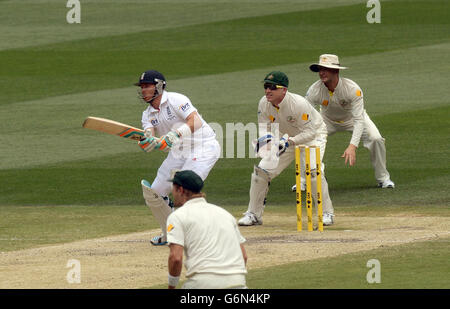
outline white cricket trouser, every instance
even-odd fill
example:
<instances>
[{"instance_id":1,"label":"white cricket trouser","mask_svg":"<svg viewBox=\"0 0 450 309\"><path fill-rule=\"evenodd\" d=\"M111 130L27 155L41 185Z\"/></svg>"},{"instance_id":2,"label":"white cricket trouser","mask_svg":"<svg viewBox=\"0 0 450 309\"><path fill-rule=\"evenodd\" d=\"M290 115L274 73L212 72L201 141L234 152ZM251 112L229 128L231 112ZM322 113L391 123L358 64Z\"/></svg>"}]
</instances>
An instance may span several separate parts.
<instances>
[{"instance_id":1,"label":"white cricket trouser","mask_svg":"<svg viewBox=\"0 0 450 309\"><path fill-rule=\"evenodd\" d=\"M173 171L184 170L191 170L198 174L204 181L220 156L220 144L214 139L203 143L202 148L193 148L193 151L186 151L183 153L178 153L170 151L167 157L163 162L158 170L157 176L150 187L161 196L168 196L171 191L171 187L172 183L168 181L171 177Z\"/></svg>"},{"instance_id":2,"label":"white cricket trouser","mask_svg":"<svg viewBox=\"0 0 450 309\"><path fill-rule=\"evenodd\" d=\"M385 139L381 135L376 126L364 110L364 129L361 138L361 140L365 148L369 149L371 162L375 172L375 179L380 183L390 178L389 172L387 171L386 164L386 156ZM331 135L339 131L346 131L353 132L353 121L349 121L341 123L329 120L327 117L323 117L327 127L328 135Z\"/></svg>"},{"instance_id":3,"label":"white cricket trouser","mask_svg":"<svg viewBox=\"0 0 450 309\"><path fill-rule=\"evenodd\" d=\"M246 281L245 274L224 274L202 273L197 273L187 279L183 286L183 289L243 289L247 289L246 285Z\"/></svg>"}]
</instances>

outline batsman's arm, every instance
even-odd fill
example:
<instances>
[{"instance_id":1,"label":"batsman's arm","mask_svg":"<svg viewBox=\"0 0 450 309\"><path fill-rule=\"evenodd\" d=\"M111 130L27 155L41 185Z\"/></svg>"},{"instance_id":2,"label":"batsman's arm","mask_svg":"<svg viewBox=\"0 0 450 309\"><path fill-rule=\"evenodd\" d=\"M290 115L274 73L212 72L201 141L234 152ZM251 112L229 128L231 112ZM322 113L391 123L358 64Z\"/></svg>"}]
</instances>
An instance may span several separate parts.
<instances>
[{"instance_id":1,"label":"batsman's arm","mask_svg":"<svg viewBox=\"0 0 450 309\"><path fill-rule=\"evenodd\" d=\"M177 143L181 138L190 136L197 129L201 128L202 124L201 119L196 111L195 111L188 115L186 119L186 123L182 125L176 129L173 129L165 135L160 138L157 143L156 148L165 152L169 152L173 145Z\"/></svg>"},{"instance_id":2,"label":"batsman's arm","mask_svg":"<svg viewBox=\"0 0 450 309\"><path fill-rule=\"evenodd\" d=\"M186 123L189 128L191 133L195 132L198 129L202 127L202 122L197 112L195 111L188 115L188 116L186 119ZM181 136L185 136L182 134L185 132L179 132ZM186 133L185 134L186 136ZM189 134L190 136L190 133Z\"/></svg>"}]
</instances>

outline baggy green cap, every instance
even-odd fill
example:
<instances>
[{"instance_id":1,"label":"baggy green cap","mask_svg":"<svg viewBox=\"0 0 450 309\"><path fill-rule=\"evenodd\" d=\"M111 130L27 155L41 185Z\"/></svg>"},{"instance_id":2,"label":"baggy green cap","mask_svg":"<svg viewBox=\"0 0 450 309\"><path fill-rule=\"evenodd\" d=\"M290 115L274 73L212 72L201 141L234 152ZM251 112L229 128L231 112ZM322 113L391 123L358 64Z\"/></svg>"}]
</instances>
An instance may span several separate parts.
<instances>
[{"instance_id":1,"label":"baggy green cap","mask_svg":"<svg viewBox=\"0 0 450 309\"><path fill-rule=\"evenodd\" d=\"M289 84L289 80L286 74L280 71L273 71L268 74L265 77L263 82L266 83L270 83L283 86L287 88Z\"/></svg>"},{"instance_id":2,"label":"baggy green cap","mask_svg":"<svg viewBox=\"0 0 450 309\"><path fill-rule=\"evenodd\" d=\"M199 193L203 187L204 183L201 177L193 171L191 170L182 170L184 171L180 171L176 172L173 178L168 180L169 181L180 186L193 192L194 193Z\"/></svg>"}]
</instances>

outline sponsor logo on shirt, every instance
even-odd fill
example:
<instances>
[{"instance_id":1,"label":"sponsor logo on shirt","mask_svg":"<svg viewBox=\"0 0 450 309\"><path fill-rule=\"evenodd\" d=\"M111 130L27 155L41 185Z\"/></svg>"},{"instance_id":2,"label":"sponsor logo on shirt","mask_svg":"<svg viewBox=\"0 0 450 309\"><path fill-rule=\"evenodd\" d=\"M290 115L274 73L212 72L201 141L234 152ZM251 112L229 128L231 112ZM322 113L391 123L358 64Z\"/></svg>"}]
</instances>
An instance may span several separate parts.
<instances>
[{"instance_id":1,"label":"sponsor logo on shirt","mask_svg":"<svg viewBox=\"0 0 450 309\"><path fill-rule=\"evenodd\" d=\"M159 123L158 119L154 118L152 119L150 119L151 124L154 126L160 125L159 124Z\"/></svg>"},{"instance_id":2,"label":"sponsor logo on shirt","mask_svg":"<svg viewBox=\"0 0 450 309\"><path fill-rule=\"evenodd\" d=\"M180 109L184 112L190 108L190 104L188 103L185 104L180 106Z\"/></svg>"}]
</instances>

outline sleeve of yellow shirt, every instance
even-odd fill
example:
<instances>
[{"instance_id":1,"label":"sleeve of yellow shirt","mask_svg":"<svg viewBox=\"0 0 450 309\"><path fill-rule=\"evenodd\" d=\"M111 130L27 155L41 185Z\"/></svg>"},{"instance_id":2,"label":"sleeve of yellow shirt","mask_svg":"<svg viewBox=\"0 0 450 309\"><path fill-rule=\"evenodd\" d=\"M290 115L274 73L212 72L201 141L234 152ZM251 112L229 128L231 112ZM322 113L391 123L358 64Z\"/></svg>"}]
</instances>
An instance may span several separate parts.
<instances>
[{"instance_id":1,"label":"sleeve of yellow shirt","mask_svg":"<svg viewBox=\"0 0 450 309\"><path fill-rule=\"evenodd\" d=\"M364 126L364 105L363 98L361 90L357 89L355 95L354 99L351 104L352 104L352 108L353 126L354 126L352 135L350 143L358 147L363 132Z\"/></svg>"}]
</instances>

